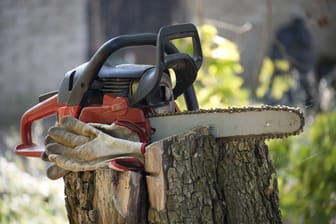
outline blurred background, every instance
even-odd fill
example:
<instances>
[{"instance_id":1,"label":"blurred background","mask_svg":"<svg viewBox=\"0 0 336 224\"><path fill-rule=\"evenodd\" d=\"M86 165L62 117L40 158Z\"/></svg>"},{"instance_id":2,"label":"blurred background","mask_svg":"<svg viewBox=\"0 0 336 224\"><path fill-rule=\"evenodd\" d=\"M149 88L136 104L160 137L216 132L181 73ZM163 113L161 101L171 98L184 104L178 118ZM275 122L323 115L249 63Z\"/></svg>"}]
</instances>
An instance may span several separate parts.
<instances>
[{"instance_id":1,"label":"blurred background","mask_svg":"<svg viewBox=\"0 0 336 224\"><path fill-rule=\"evenodd\" d=\"M279 104L301 107L306 117L305 132L301 135L284 140L268 141L272 160L278 171L281 209L285 223L336 223L336 128L335 99L336 77L336 1L330 0L182 0L131 0L71 0L48 1L42 0L1 0L0 5L0 187L0 223L44 223L48 219L52 223L63 223L67 220L64 205L62 181L50 181L45 176L46 164L38 159L25 159L13 155L12 149L20 143L19 132L19 122L23 112L37 103L39 95L58 89L65 73L88 60L99 46L109 39L121 34L148 32L157 32L161 26L165 25L188 22L194 23L199 29L205 61L195 84L201 108L222 107L230 105ZM153 52L147 52L145 56L140 49L121 54L113 60L141 63L153 63ZM42 123L34 126L35 141L43 142L46 126Z\"/></svg>"}]
</instances>

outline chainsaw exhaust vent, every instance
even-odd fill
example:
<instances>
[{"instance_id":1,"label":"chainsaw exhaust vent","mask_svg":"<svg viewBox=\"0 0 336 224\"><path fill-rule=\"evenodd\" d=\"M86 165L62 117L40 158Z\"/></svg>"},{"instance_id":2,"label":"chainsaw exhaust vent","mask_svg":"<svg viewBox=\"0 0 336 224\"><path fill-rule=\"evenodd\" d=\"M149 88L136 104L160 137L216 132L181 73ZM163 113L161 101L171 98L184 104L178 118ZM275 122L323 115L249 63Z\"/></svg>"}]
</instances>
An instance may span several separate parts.
<instances>
[{"instance_id":1,"label":"chainsaw exhaust vent","mask_svg":"<svg viewBox=\"0 0 336 224\"><path fill-rule=\"evenodd\" d=\"M115 96L129 97L130 87L132 79L126 78L101 78L101 80L103 83L103 85L101 89L100 90L105 93L109 93Z\"/></svg>"}]
</instances>

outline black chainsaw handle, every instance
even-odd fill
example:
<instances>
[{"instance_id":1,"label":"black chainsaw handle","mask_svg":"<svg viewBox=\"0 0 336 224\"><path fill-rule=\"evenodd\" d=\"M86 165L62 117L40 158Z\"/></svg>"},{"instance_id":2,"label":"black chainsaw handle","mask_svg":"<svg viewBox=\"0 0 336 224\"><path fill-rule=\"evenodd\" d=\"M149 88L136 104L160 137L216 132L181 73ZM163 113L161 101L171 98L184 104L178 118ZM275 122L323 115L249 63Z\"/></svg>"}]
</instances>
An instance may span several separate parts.
<instances>
[{"instance_id":1,"label":"black chainsaw handle","mask_svg":"<svg viewBox=\"0 0 336 224\"><path fill-rule=\"evenodd\" d=\"M202 57L198 34L194 25L190 24L181 24L183 25L168 26L161 28L158 34L150 33L127 35L122 35L114 38L106 42L99 48L86 65L81 76L76 81L70 91L69 95L61 91L59 95L59 103L65 103L69 106L80 105L83 97L92 82L98 74L101 68L110 55L122 48L136 46L141 46L148 45L157 46L157 56L156 69L155 73L151 75L151 84L145 88L145 90L139 97L135 96L133 100L134 104L138 103L142 96L148 94L156 87L160 80L165 67L165 54L170 55L179 54L178 49L169 41L175 39L189 37L193 38L193 60L196 67L199 68L202 62ZM189 101L194 101L195 106L191 110L198 109L197 100L195 95L189 94L191 91L186 91L186 92L190 99Z\"/></svg>"},{"instance_id":2,"label":"black chainsaw handle","mask_svg":"<svg viewBox=\"0 0 336 224\"><path fill-rule=\"evenodd\" d=\"M158 85L165 70L171 68L175 71L176 79L176 85L173 91L175 99L183 93L184 93L188 110L198 110L198 105L195 93L192 84L196 78L198 69L200 68L203 59L200 41L196 27L192 24L179 24L181 25L166 26L161 28L158 33L156 43L156 66L155 70L150 70L140 79L137 91L130 100L131 104L135 105L141 101L145 96L149 95L154 88ZM170 42L175 39L188 38L188 37L192 38L193 50L193 54L191 58L188 54L181 53L177 50L166 55L168 46L173 44Z\"/></svg>"},{"instance_id":3,"label":"black chainsaw handle","mask_svg":"<svg viewBox=\"0 0 336 224\"><path fill-rule=\"evenodd\" d=\"M143 33L145 34L123 35L119 36L111 39L104 43L95 53L91 58L87 64L82 74L74 84L69 96L68 99L59 99L62 101L66 101L67 106L72 106L80 104L85 93L88 89L91 83L97 76L101 68L110 55L122 48L134 46L152 45L155 46L157 37L156 34L150 33ZM175 52L175 49L172 48L167 51Z\"/></svg>"},{"instance_id":4,"label":"black chainsaw handle","mask_svg":"<svg viewBox=\"0 0 336 224\"><path fill-rule=\"evenodd\" d=\"M202 51L200 41L196 27L192 24L179 24L181 25L168 26L162 27L159 32L157 38L157 60L156 65L159 66L160 70L161 70L165 63L165 50L168 45L169 45L171 40L192 37L193 53L192 58L198 70L201 66L203 58L202 55ZM178 52L173 52L176 53Z\"/></svg>"}]
</instances>

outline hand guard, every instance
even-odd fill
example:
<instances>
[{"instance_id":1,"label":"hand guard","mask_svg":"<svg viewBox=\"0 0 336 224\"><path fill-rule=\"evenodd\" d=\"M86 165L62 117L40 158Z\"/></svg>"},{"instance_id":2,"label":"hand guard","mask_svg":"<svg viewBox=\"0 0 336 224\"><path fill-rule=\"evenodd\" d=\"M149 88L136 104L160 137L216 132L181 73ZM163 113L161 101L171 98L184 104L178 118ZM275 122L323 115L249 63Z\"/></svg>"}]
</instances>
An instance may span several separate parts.
<instances>
[{"instance_id":1,"label":"hand guard","mask_svg":"<svg viewBox=\"0 0 336 224\"><path fill-rule=\"evenodd\" d=\"M72 117L64 117L58 126L53 127L49 129L48 136L45 142L46 146L45 154L43 156L45 160L47 155L48 160L56 164L48 168L47 175L50 179L56 179L61 177L70 171L83 171L94 170L100 167L106 166L119 171L134 170L141 170L144 160L143 152L144 154L145 143L138 142L140 139L139 135L134 131L134 127L130 129L126 123L114 123L110 125L98 124L86 124Z\"/></svg>"}]
</instances>

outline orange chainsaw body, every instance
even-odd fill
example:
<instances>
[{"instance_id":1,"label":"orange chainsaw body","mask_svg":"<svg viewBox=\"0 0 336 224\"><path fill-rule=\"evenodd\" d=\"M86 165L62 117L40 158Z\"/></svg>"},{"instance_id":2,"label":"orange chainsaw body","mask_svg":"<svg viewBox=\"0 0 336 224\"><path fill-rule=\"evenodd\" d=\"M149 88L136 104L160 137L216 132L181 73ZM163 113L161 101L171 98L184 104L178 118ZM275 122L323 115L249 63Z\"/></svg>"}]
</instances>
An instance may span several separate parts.
<instances>
[{"instance_id":1,"label":"orange chainsaw body","mask_svg":"<svg viewBox=\"0 0 336 224\"><path fill-rule=\"evenodd\" d=\"M57 102L57 95L56 95L36 105L32 108L24 113L21 120L21 124L20 128L22 144L18 145L15 149L15 153L21 156L36 157L40 157L44 150L44 146L38 146L32 142L32 123L36 121L52 115L57 114L58 121L65 116L72 116L86 123L95 123L110 124L117 121L120 122L126 122L134 124L141 129L142 134L142 141L149 143L149 137L150 139L151 130L149 122L146 118L143 109L129 107L128 99L123 97L112 97L108 95L104 95L103 100L103 105L89 106L81 109L80 106L66 106Z\"/></svg>"}]
</instances>

